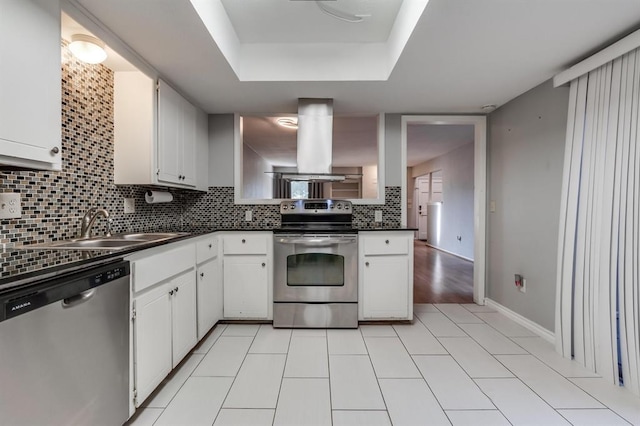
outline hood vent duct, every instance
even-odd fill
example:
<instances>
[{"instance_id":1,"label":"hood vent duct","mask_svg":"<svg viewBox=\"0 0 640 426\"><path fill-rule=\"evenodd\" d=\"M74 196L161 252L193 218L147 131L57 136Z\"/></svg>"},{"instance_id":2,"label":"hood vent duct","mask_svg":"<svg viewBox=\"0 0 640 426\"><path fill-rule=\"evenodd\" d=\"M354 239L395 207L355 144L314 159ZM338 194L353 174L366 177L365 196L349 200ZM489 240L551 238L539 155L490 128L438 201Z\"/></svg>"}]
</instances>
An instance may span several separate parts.
<instances>
[{"instance_id":1,"label":"hood vent duct","mask_svg":"<svg viewBox=\"0 0 640 426\"><path fill-rule=\"evenodd\" d=\"M313 181L317 182L344 181L347 176L332 173L333 121L333 99L323 99L300 98L298 102L297 158L297 173L284 173L280 176L285 180L298 181Z\"/></svg>"},{"instance_id":2,"label":"hood vent duct","mask_svg":"<svg viewBox=\"0 0 640 426\"><path fill-rule=\"evenodd\" d=\"M333 122L333 101L330 99L299 99L298 106L297 156L297 165L298 173L311 174L331 174L331 169L333 140L332 142Z\"/></svg>"}]
</instances>

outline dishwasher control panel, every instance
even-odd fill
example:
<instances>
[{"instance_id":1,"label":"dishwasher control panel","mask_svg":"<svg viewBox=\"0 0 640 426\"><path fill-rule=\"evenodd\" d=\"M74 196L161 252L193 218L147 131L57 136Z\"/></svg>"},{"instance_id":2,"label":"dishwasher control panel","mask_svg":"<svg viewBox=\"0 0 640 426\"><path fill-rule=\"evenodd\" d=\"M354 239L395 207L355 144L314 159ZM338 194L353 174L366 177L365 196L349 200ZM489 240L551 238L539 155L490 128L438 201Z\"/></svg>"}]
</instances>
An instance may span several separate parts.
<instances>
[{"instance_id":1,"label":"dishwasher control panel","mask_svg":"<svg viewBox=\"0 0 640 426\"><path fill-rule=\"evenodd\" d=\"M75 298L79 300L88 300L87 291L121 278L126 277L130 274L130 267L128 262L119 262L116 266L110 265L79 272L71 275L47 280L24 289L18 289L12 292L0 296L0 304L2 308L0 315L0 322L29 312L55 302L62 301L64 307L71 306L66 302Z\"/></svg>"}]
</instances>

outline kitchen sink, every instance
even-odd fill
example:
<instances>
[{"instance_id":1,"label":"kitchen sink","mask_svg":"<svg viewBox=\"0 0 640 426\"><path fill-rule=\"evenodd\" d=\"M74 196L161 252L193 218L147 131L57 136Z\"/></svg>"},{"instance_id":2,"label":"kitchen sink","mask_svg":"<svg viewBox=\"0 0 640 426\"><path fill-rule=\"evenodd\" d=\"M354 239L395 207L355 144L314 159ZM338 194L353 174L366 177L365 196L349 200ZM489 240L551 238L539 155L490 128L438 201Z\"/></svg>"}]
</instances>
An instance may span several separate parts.
<instances>
[{"instance_id":1,"label":"kitchen sink","mask_svg":"<svg viewBox=\"0 0 640 426\"><path fill-rule=\"evenodd\" d=\"M125 234L118 234L108 238L129 240L152 241L156 241L168 239L173 238L184 235L187 235L187 233L127 233Z\"/></svg>"},{"instance_id":2,"label":"kitchen sink","mask_svg":"<svg viewBox=\"0 0 640 426\"><path fill-rule=\"evenodd\" d=\"M119 249L128 247L133 245L142 244L148 241L106 238L104 239L69 240L57 243L52 243L52 248L67 249Z\"/></svg>"},{"instance_id":3,"label":"kitchen sink","mask_svg":"<svg viewBox=\"0 0 640 426\"><path fill-rule=\"evenodd\" d=\"M22 248L29 249L73 250L118 250L170 239L189 234L187 233L126 233L109 236L73 239L32 245L26 245Z\"/></svg>"}]
</instances>

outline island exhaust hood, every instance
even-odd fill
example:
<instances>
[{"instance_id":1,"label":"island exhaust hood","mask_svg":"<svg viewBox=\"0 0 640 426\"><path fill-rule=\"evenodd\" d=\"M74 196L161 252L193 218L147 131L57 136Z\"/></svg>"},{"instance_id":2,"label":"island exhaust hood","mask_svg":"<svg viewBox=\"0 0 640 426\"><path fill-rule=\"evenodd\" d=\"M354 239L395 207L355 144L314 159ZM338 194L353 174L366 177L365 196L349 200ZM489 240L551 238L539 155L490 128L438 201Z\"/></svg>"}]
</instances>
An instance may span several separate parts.
<instances>
[{"instance_id":1,"label":"island exhaust hood","mask_svg":"<svg viewBox=\"0 0 640 426\"><path fill-rule=\"evenodd\" d=\"M333 108L333 99L323 99L300 98L298 102L297 158L297 173L282 173L281 177L286 180L295 181L313 181L317 182L344 181L347 177L343 174L332 174L332 158Z\"/></svg>"}]
</instances>

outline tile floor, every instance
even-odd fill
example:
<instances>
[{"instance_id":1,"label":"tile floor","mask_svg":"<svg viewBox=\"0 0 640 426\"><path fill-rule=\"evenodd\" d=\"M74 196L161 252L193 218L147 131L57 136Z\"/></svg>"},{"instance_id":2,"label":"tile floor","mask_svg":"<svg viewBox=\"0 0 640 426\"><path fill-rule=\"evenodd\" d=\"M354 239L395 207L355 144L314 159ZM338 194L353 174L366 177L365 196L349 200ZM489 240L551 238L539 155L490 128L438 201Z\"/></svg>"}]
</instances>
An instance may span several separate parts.
<instances>
[{"instance_id":1,"label":"tile floor","mask_svg":"<svg viewBox=\"0 0 640 426\"><path fill-rule=\"evenodd\" d=\"M416 320L410 325L365 325L356 330L294 330L274 329L269 325L218 325L143 405L128 425L215 425L334 425L338 426L413 425L640 425L640 399L621 389L613 386L571 361L561 358L547 342L500 314L476 305L423 305L415 305Z\"/></svg>"}]
</instances>

